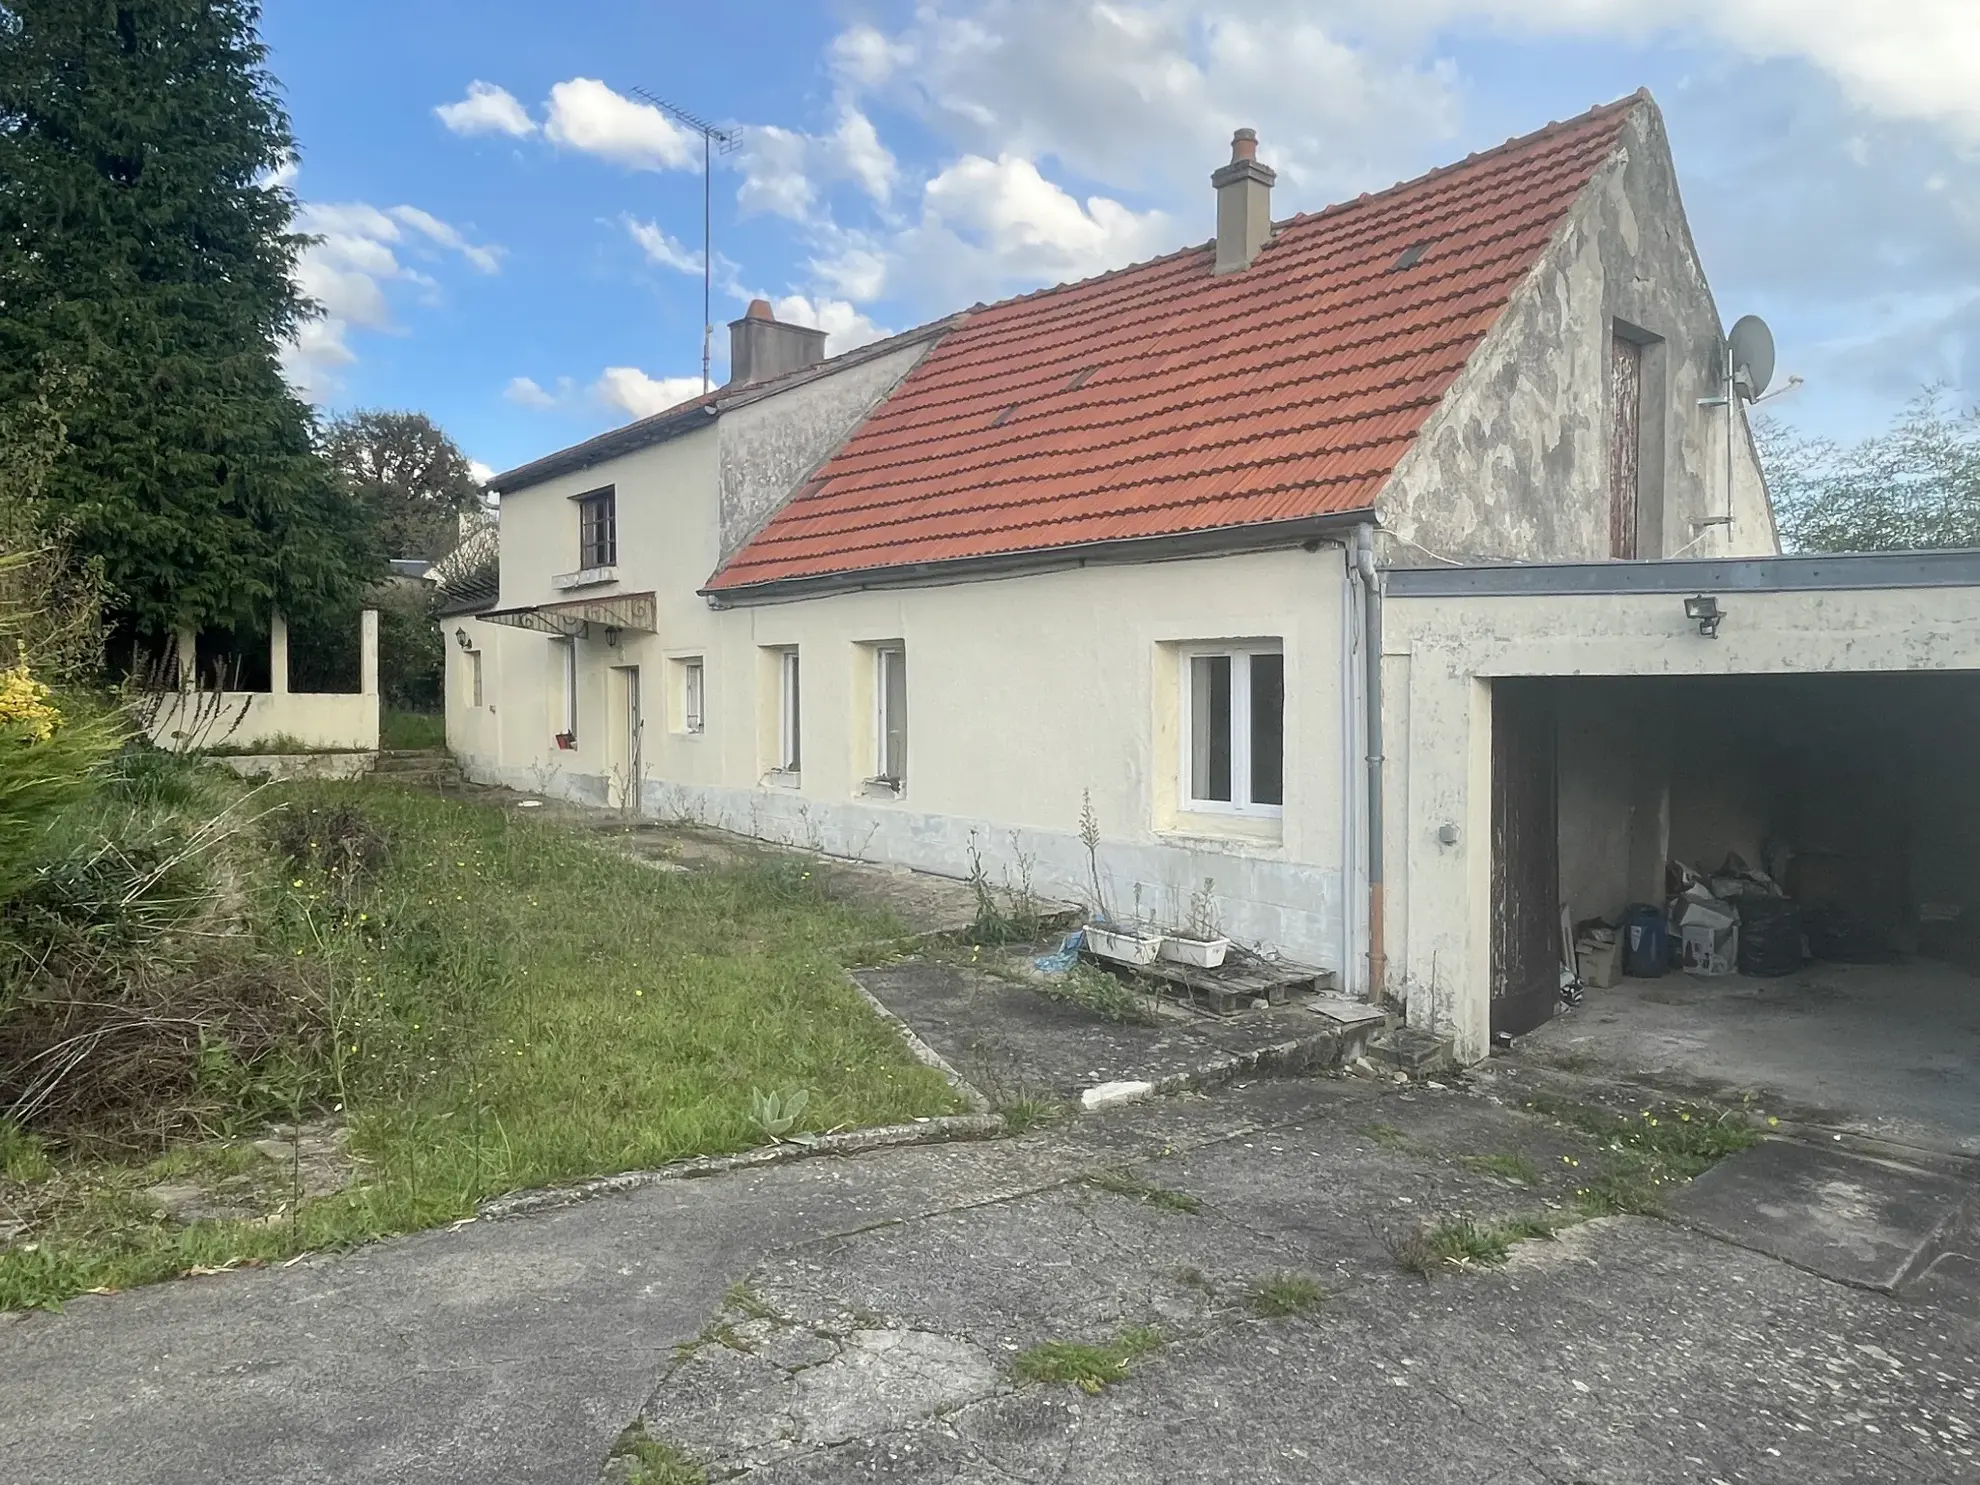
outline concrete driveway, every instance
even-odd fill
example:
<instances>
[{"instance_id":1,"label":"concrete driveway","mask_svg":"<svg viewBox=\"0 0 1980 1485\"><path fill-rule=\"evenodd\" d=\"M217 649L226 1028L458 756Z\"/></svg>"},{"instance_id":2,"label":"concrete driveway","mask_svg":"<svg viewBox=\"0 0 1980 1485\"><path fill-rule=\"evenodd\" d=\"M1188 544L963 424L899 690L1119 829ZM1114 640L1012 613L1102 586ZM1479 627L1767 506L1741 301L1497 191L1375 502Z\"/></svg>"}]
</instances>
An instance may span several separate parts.
<instances>
[{"instance_id":1,"label":"concrete driveway","mask_svg":"<svg viewBox=\"0 0 1980 1485\"><path fill-rule=\"evenodd\" d=\"M1980 1354L1969 1283L1881 1295L1682 1224L1612 1218L1518 1250L1508 1265L1427 1282L1398 1271L1391 1247L1428 1215L1510 1216L1570 1190L1591 1153L1585 1137L1482 1093L1318 1079L1252 1085L1084 1118L1022 1139L832 1158L651 1187L536 1216L468 1225L278 1269L180 1282L0 1323L0 1453L7 1477L40 1482L590 1482L629 1418L711 1462L778 1480L898 1479L1833 1480L1973 1478ZM1144 1324L1169 1338L1102 1395L1008 1379L1009 1360L1041 1339L1096 1340ZM1249 1285L1284 1270L1313 1276L1329 1295L1311 1314L1263 1320L1249 1310ZM767 1328L755 1344L692 1344L726 1322ZM1134 1195L1134 1184L1187 1194L1193 1213ZM1101 1168L1129 1173L1127 1195L1081 1179Z\"/></svg>"}]
</instances>

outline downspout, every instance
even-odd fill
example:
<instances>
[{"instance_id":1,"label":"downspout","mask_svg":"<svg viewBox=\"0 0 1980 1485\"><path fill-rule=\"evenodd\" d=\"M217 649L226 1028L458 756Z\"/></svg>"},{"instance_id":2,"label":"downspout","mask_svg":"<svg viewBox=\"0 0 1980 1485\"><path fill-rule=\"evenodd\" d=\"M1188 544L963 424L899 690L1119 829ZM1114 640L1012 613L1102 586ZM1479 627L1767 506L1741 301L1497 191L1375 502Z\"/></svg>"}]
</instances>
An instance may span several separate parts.
<instances>
[{"instance_id":1,"label":"downspout","mask_svg":"<svg viewBox=\"0 0 1980 1485\"><path fill-rule=\"evenodd\" d=\"M1384 1004L1386 964L1383 912L1383 706L1381 679L1382 645L1382 585L1375 554L1372 523L1356 527L1354 550L1355 568L1360 577L1364 609L1363 640L1365 670L1363 700L1367 776L1368 998L1376 1006Z\"/></svg>"}]
</instances>

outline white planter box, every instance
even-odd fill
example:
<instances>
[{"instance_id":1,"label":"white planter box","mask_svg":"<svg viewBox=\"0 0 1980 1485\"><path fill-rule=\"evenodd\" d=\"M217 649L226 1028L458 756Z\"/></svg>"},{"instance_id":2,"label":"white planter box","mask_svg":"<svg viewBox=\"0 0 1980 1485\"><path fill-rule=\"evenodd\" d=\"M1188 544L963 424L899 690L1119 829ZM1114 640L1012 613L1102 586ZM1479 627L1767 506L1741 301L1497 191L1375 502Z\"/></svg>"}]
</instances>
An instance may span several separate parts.
<instances>
[{"instance_id":1,"label":"white planter box","mask_svg":"<svg viewBox=\"0 0 1980 1485\"><path fill-rule=\"evenodd\" d=\"M1206 940L1171 935L1163 938L1160 949L1160 958L1207 969L1219 967L1224 960L1230 946L1230 939L1223 937Z\"/></svg>"},{"instance_id":2,"label":"white planter box","mask_svg":"<svg viewBox=\"0 0 1980 1485\"><path fill-rule=\"evenodd\" d=\"M1099 956L1129 965L1144 965L1154 962L1160 953L1163 943L1162 935L1130 929L1112 928L1090 923L1084 929L1086 946Z\"/></svg>"}]
</instances>

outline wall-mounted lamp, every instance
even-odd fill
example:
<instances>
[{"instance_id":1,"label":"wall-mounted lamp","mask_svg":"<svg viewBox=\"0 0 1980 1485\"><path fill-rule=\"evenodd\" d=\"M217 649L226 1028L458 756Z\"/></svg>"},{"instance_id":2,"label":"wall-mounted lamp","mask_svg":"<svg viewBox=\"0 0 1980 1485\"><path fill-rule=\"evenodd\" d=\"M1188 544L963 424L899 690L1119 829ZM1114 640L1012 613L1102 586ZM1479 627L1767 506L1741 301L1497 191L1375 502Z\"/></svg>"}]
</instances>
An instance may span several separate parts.
<instances>
[{"instance_id":1,"label":"wall-mounted lamp","mask_svg":"<svg viewBox=\"0 0 1980 1485\"><path fill-rule=\"evenodd\" d=\"M1707 639L1715 639L1724 615L1715 596L1702 594L1687 598L1684 602L1684 611L1687 619L1695 623L1699 634Z\"/></svg>"},{"instance_id":2,"label":"wall-mounted lamp","mask_svg":"<svg viewBox=\"0 0 1980 1485\"><path fill-rule=\"evenodd\" d=\"M470 637L464 627L457 627L454 638L459 647L464 651L470 649L471 645Z\"/></svg>"}]
</instances>

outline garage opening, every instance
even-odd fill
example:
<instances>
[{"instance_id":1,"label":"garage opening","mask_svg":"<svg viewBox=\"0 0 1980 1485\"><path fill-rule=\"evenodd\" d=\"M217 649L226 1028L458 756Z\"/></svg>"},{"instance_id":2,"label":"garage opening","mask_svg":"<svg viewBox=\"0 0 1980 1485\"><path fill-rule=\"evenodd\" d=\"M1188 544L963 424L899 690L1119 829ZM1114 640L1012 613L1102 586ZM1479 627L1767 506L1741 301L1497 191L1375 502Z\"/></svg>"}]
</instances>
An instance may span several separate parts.
<instances>
[{"instance_id":1,"label":"garage opening","mask_svg":"<svg viewBox=\"0 0 1980 1485\"><path fill-rule=\"evenodd\" d=\"M1980 672L1574 679L1494 684L1494 836L1503 781L1509 811L1553 774L1557 901L1508 897L1508 946L1504 993L1495 932L1494 1039L1526 1030L1536 978L1517 954L1536 952L1546 908L1569 923L1585 1000L1563 1016L1548 1015L1532 1042L1630 1069L1725 1086L1774 1088L1815 1114L1843 1109L1886 1121L1892 1135L1980 1150ZM1532 881L1537 848L1514 830L1495 845L1495 869ZM1552 750L1535 746L1531 732L1550 715Z\"/></svg>"}]
</instances>

